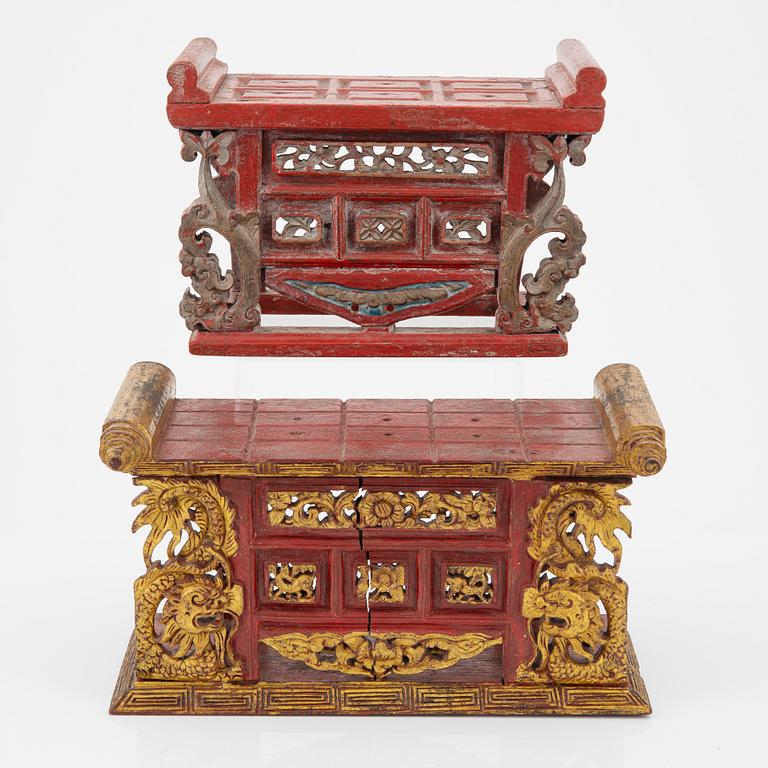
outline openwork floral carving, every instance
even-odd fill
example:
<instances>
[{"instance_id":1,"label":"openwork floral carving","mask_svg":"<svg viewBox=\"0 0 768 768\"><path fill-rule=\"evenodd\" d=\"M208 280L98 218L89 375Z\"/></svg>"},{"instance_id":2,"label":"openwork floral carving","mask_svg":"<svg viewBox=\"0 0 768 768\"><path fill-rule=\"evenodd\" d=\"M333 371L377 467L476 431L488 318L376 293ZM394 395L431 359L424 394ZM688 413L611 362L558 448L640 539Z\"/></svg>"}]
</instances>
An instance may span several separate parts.
<instances>
[{"instance_id":1,"label":"openwork floral carving","mask_svg":"<svg viewBox=\"0 0 768 768\"><path fill-rule=\"evenodd\" d=\"M278 242L303 245L320 242L322 235L322 220L312 214L286 214L273 217L273 239Z\"/></svg>"},{"instance_id":2,"label":"openwork floral carving","mask_svg":"<svg viewBox=\"0 0 768 768\"><path fill-rule=\"evenodd\" d=\"M135 500L133 505L145 505L133 524L133 532L144 526L150 526L143 550L147 573L135 581L137 674L142 679L181 680L227 680L242 678L241 665L233 655L231 641L243 610L243 594L241 586L234 583L229 560L238 550L233 526L234 510L212 481L193 479L138 479L134 482L147 487ZM153 559L154 552L169 534L164 563ZM162 630L156 628L157 613L162 603L159 622Z\"/></svg>"},{"instance_id":3,"label":"openwork floral carving","mask_svg":"<svg viewBox=\"0 0 768 768\"><path fill-rule=\"evenodd\" d=\"M179 233L182 249L179 255L183 274L191 279L193 290L187 289L180 304L180 311L189 329L245 331L254 329L260 322L259 291L260 244L259 217L257 213L245 213L230 206L223 192L221 177L213 178L212 168L223 168L229 161L230 149L235 137L233 132L220 133L215 136L208 130L199 134L181 130L182 158L190 162L200 155L198 180L199 198L183 213ZM218 257L210 251L212 238L207 229L216 231L230 243L232 269L222 273Z\"/></svg>"},{"instance_id":4,"label":"openwork floral carving","mask_svg":"<svg viewBox=\"0 0 768 768\"><path fill-rule=\"evenodd\" d=\"M304 663L313 669L381 679L391 674L414 675L429 670L443 669L475 656L493 646L501 644L502 640L477 633L471 633L455 636L434 633L421 635L409 633L376 633L354 632L342 635L328 632L308 635L293 632L260 640L287 658Z\"/></svg>"},{"instance_id":5,"label":"openwork floral carving","mask_svg":"<svg viewBox=\"0 0 768 768\"><path fill-rule=\"evenodd\" d=\"M450 528L471 530L496 527L496 503L495 494L487 492L450 492L446 493L428 492L423 495L413 492L368 491L358 502L360 527L427 528L437 529Z\"/></svg>"},{"instance_id":6,"label":"openwork floral carving","mask_svg":"<svg viewBox=\"0 0 768 768\"><path fill-rule=\"evenodd\" d=\"M397 563L372 563L368 565L362 564L357 567L358 575L356 583L356 595L359 600L366 600L370 602L401 603L405 601L407 587L406 580L406 570L404 565Z\"/></svg>"},{"instance_id":7,"label":"openwork floral carving","mask_svg":"<svg viewBox=\"0 0 768 768\"><path fill-rule=\"evenodd\" d=\"M490 172L491 147L484 144L468 144L456 145L435 143L429 144L405 142L401 144L387 144L339 142L317 142L306 140L278 143L275 148L275 161L279 172L285 173L366 175L381 176L424 176L456 178L463 177L487 177Z\"/></svg>"},{"instance_id":8,"label":"openwork floral carving","mask_svg":"<svg viewBox=\"0 0 768 768\"><path fill-rule=\"evenodd\" d=\"M582 252L586 237L579 218L562 204L565 192L564 162L569 156L574 166L585 163L585 150L590 137L578 136L568 140L563 135L551 139L533 134L530 138L533 150L533 168L543 176L553 166L554 174L550 187L539 183L546 190L524 216L506 216L502 223L502 249L500 255L497 326L506 333L568 331L579 315L573 296L563 292L568 281L576 277L586 260ZM542 234L560 232L562 237L551 239L548 245L550 256L542 260L535 274L521 275L524 256L531 244ZM519 289L521 282L526 293L521 304Z\"/></svg>"},{"instance_id":9,"label":"openwork floral carving","mask_svg":"<svg viewBox=\"0 0 768 768\"><path fill-rule=\"evenodd\" d=\"M267 495L268 512L270 524L274 526L288 526L314 528L350 528L356 525L355 491L345 491L335 496L331 491L303 492L269 491Z\"/></svg>"},{"instance_id":10,"label":"openwork floral carving","mask_svg":"<svg viewBox=\"0 0 768 768\"><path fill-rule=\"evenodd\" d=\"M486 217L476 216L464 218L449 218L442 221L441 239L445 242L455 244L481 244L489 241L491 234L491 221Z\"/></svg>"},{"instance_id":11,"label":"openwork floral carving","mask_svg":"<svg viewBox=\"0 0 768 768\"><path fill-rule=\"evenodd\" d=\"M496 527L496 493L483 491L424 492L400 491L365 491L361 492L347 491L335 494L331 491L271 491L267 493L268 514L271 525L317 528L347 528L351 527L372 528L429 528L434 529L451 528L471 530Z\"/></svg>"},{"instance_id":12,"label":"openwork floral carving","mask_svg":"<svg viewBox=\"0 0 768 768\"><path fill-rule=\"evenodd\" d=\"M518 668L516 680L535 682L596 682L623 681L627 676L626 585L617 575L622 549L616 531L631 535L631 524L620 508L629 502L617 492L625 485L575 483L553 485L547 496L532 508L529 514L531 525L529 553L537 562L538 584L525 590L522 611L528 622L529 633L535 649L532 659ZM613 556L613 564L596 564L596 539Z\"/></svg>"}]
</instances>

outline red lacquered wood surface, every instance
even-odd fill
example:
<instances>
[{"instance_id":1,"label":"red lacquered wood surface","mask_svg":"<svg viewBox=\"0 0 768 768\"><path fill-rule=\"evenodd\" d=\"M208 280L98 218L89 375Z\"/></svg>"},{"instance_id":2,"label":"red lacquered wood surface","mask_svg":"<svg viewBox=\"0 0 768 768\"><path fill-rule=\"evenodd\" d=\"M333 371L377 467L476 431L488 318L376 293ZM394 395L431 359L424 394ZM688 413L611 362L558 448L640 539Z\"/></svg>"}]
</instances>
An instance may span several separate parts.
<instances>
[{"instance_id":1,"label":"red lacquered wood surface","mask_svg":"<svg viewBox=\"0 0 768 768\"><path fill-rule=\"evenodd\" d=\"M421 463L530 462L611 462L613 448L596 400L346 400L202 400L176 399L161 434L157 437L152 457L157 461L194 461L246 463L269 461L391 462L401 464L413 461Z\"/></svg>"},{"instance_id":2,"label":"red lacquered wood surface","mask_svg":"<svg viewBox=\"0 0 768 768\"><path fill-rule=\"evenodd\" d=\"M505 480L452 479L412 480L363 477L354 482L349 479L265 478L254 480L223 478L222 488L236 505L239 549L233 561L235 579L246 587L246 607L234 642L239 657L245 661L247 680L290 680L345 679L343 674L317 672L300 663L290 663L260 642L265 638L290 632L380 632L445 633L480 632L503 639L502 648L490 649L471 662L434 673L420 673L419 680L490 681L512 681L516 669L530 649L520 603L523 590L533 579L534 562L527 556L527 510L549 489L550 483L538 481L515 483ZM321 530L274 527L268 519L266 495L268 491L357 491L358 486L368 492L427 491L431 492L482 491L493 493L496 499L496 528L471 531L357 528ZM266 592L268 581L266 565L272 561L315 565L316 583L311 603L272 602ZM401 604L361 600L354 586L357 566L376 562L398 564L404 569L406 596ZM445 600L446 569L453 565L466 566L476 564L494 569L493 598L485 605L458 605ZM489 403L479 405L488 413Z\"/></svg>"},{"instance_id":3,"label":"red lacquered wood surface","mask_svg":"<svg viewBox=\"0 0 768 768\"><path fill-rule=\"evenodd\" d=\"M181 130L184 160L200 159L200 198L183 216L180 230L182 271L193 283L179 309L193 335L189 348L194 354L381 356L555 356L567 353L564 335L578 316L575 300L565 289L586 261L581 249L586 239L579 220L564 206L564 162L583 165L587 145L603 123L605 75L580 41L565 40L557 48L557 61L539 78L364 77L228 74L210 38L195 38L169 68L168 119ZM364 328L374 326L393 332L404 319L444 314L495 316L495 338L480 326L455 332L434 327L394 339L308 328L275 329L261 323L263 314L294 311L297 304L312 313L339 316ZM527 248L538 238L558 233L559 241L531 274L525 274ZM232 270L223 271L206 232L212 230L229 241Z\"/></svg>"},{"instance_id":4,"label":"red lacquered wood surface","mask_svg":"<svg viewBox=\"0 0 768 768\"><path fill-rule=\"evenodd\" d=\"M532 131L544 133L596 132L603 120L605 75L579 41L566 39L557 48L557 62L547 69L544 77L526 78L351 77L306 75L227 74L226 65L216 59L216 44L208 38L197 38L188 45L167 71L172 90L168 105L168 117L174 126L187 129L288 128L307 130L377 130Z\"/></svg>"},{"instance_id":5,"label":"red lacquered wood surface","mask_svg":"<svg viewBox=\"0 0 768 768\"><path fill-rule=\"evenodd\" d=\"M197 331L192 333L189 343L190 353L200 355L239 356L369 357L543 357L562 356L567 353L568 343L564 335L559 333L506 335L491 330L439 329L400 329L392 331L365 331L354 329L313 329L266 327L257 333L235 332L208 333Z\"/></svg>"}]
</instances>

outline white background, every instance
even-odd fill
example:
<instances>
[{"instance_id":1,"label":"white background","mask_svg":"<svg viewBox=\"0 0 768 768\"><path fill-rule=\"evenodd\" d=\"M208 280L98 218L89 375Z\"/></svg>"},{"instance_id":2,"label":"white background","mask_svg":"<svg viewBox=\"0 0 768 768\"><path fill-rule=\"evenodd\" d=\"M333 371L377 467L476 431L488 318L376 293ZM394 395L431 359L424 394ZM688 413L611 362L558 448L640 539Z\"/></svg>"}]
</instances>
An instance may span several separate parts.
<instances>
[{"instance_id":1,"label":"white background","mask_svg":"<svg viewBox=\"0 0 768 768\"><path fill-rule=\"evenodd\" d=\"M757 2L381 2L74 2L4 3L2 14L2 290L2 535L4 584L0 592L0 757L6 766L335 766L606 766L763 766L766 633L764 458L766 86L764 4ZM105 713L132 624L132 581L141 571L141 538L130 536L132 482L100 465L97 454L99 427L128 366L141 358L160 361L175 370L179 396L260 397L589 397L594 373L607 363L631 361L641 367L668 431L669 463L658 477L640 478L630 492L634 533L621 566L630 587L630 628L656 713L641 719L489 718L113 718ZM571 287L581 309L567 358L548 360L193 359L176 305L186 283L179 273L176 233L180 212L195 196L195 167L180 160L178 137L165 120L166 68L190 38L213 36L232 72L541 76L562 37L582 38L608 74L606 121L582 168L569 168L566 202L586 223L588 264Z\"/></svg>"}]
</instances>

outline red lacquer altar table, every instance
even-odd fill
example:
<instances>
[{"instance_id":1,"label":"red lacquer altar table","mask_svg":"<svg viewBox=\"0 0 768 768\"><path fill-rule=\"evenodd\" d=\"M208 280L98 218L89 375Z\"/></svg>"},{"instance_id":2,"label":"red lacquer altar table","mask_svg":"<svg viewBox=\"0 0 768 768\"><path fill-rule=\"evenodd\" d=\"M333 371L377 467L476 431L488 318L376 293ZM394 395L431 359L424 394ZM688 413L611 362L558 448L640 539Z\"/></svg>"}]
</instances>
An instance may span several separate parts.
<instances>
[{"instance_id":1,"label":"red lacquer altar table","mask_svg":"<svg viewBox=\"0 0 768 768\"><path fill-rule=\"evenodd\" d=\"M394 78L227 74L227 66L217 59L214 41L202 37L191 42L169 69L168 118L181 132L184 160L199 158L199 197L184 213L180 230L182 271L193 283L181 302L181 313L192 333L189 349L199 355L384 355L541 356L566 354L565 335L578 315L574 299L564 288L583 266L585 236L579 219L564 205L564 163L583 164L586 146L603 121L605 75L579 41L567 40L558 45L558 59L541 78ZM397 327L407 319L441 314L495 316L495 326L461 329ZM333 314L349 322L337 329L267 327L262 324L263 314ZM524 274L524 257L531 243L545 233L559 233L550 243L550 254L530 273ZM211 248L210 229L229 240L232 268L223 271Z\"/></svg>"}]
</instances>

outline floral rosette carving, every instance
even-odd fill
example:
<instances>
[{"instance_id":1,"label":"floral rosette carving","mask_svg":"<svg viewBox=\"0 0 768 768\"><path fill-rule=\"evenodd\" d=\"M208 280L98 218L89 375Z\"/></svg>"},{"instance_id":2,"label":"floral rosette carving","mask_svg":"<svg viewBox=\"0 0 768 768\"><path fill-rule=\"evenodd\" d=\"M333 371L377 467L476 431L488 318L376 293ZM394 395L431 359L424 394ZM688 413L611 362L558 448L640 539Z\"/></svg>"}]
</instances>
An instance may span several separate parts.
<instances>
[{"instance_id":1,"label":"floral rosette carving","mask_svg":"<svg viewBox=\"0 0 768 768\"><path fill-rule=\"evenodd\" d=\"M590 683L623 681L627 676L626 615L627 586L617 575L623 549L615 531L631 535L631 523L621 510L621 506L628 503L618 492L624 485L572 483L553 485L548 494L532 508L529 515L531 524L529 553L536 561L537 584L526 589L523 596L522 609L534 647L533 657L517 669L517 681L522 682ZM596 539L612 554L613 564L596 563Z\"/></svg>"},{"instance_id":2,"label":"floral rosette carving","mask_svg":"<svg viewBox=\"0 0 768 768\"><path fill-rule=\"evenodd\" d=\"M180 312L189 329L242 331L252 330L260 324L259 288L260 248L259 217L257 213L245 213L230 206L225 193L227 176L214 177L211 169L222 169L228 164L235 133L227 132L214 135L208 130L199 134L181 130L182 158L190 162L200 155L198 180L199 198L183 213L179 233L182 249L179 255L183 275L191 278L192 290L186 289L180 305ZM222 273L218 257L211 252L212 238L208 229L218 232L230 243L232 269Z\"/></svg>"},{"instance_id":3,"label":"floral rosette carving","mask_svg":"<svg viewBox=\"0 0 768 768\"><path fill-rule=\"evenodd\" d=\"M389 492L371 492L359 500L358 509L360 517L360 526L365 527L400 527L406 521L406 514L405 505L398 494Z\"/></svg>"},{"instance_id":4,"label":"floral rosette carving","mask_svg":"<svg viewBox=\"0 0 768 768\"><path fill-rule=\"evenodd\" d=\"M357 501L361 527L389 527L406 528L423 527L439 529L452 528L472 530L496 527L496 499L493 493L448 492L444 493L428 492L423 495L408 491L400 492L370 491Z\"/></svg>"},{"instance_id":5,"label":"floral rosette carving","mask_svg":"<svg viewBox=\"0 0 768 768\"><path fill-rule=\"evenodd\" d=\"M234 510L214 482L194 479L138 479L134 482L147 487L135 500L133 505L145 505L133 523L133 531L150 526L143 550L147 573L134 582L136 631L137 669L138 678L166 680L229 680L242 678L241 665L234 656L231 643L243 610L243 589L234 583L229 560L238 549L233 525ZM165 562L153 559L155 549L168 537Z\"/></svg>"},{"instance_id":6,"label":"floral rosette carving","mask_svg":"<svg viewBox=\"0 0 768 768\"><path fill-rule=\"evenodd\" d=\"M359 578L356 584L356 595L358 599L373 602L396 603L404 603L406 594L406 570L402 564L373 564L372 566L364 565L358 566Z\"/></svg>"}]
</instances>

